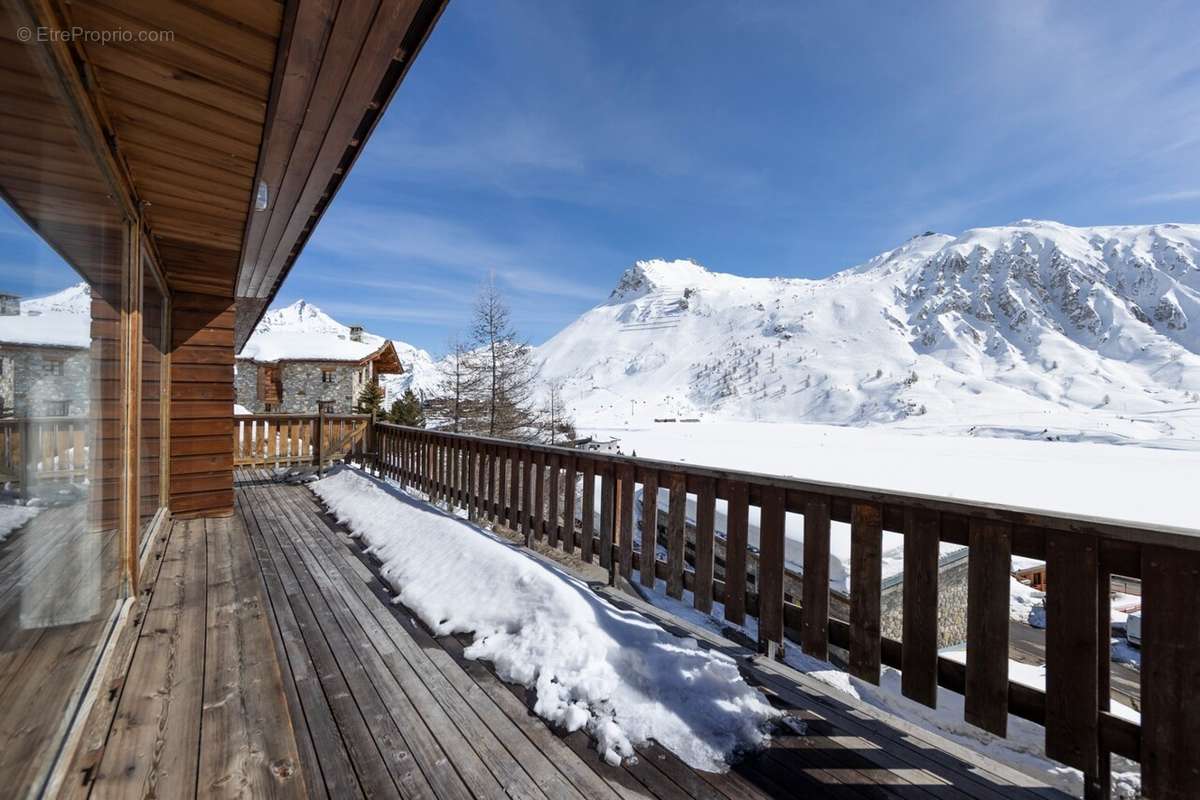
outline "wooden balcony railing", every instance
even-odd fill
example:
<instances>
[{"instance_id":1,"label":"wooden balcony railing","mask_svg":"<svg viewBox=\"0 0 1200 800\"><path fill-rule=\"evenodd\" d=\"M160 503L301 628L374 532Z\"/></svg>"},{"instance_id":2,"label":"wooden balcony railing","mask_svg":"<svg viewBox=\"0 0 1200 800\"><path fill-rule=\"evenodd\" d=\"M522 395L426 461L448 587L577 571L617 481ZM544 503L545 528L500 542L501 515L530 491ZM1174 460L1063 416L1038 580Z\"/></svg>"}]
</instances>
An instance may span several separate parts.
<instances>
[{"instance_id":1,"label":"wooden balcony railing","mask_svg":"<svg viewBox=\"0 0 1200 800\"><path fill-rule=\"evenodd\" d=\"M89 417L17 417L0 419L0 481L22 488L39 481L55 481L78 482L88 478L90 444L90 421Z\"/></svg>"},{"instance_id":2,"label":"wooden balcony railing","mask_svg":"<svg viewBox=\"0 0 1200 800\"><path fill-rule=\"evenodd\" d=\"M265 466L326 465L336 460L360 457L366 452L372 417L368 415L342 415L320 414L300 415L278 414L235 415L233 432L234 462L236 467Z\"/></svg>"},{"instance_id":3,"label":"wooden balcony railing","mask_svg":"<svg viewBox=\"0 0 1200 800\"><path fill-rule=\"evenodd\" d=\"M467 509L472 518L501 524L525 534L527 543L545 541L608 568L609 575L651 586L658 577L676 600L690 590L695 608L707 613L720 601L727 621L739 624L756 617L760 651L778 656L787 638L813 657L826 658L831 645L846 650L851 673L878 684L883 664L902 670L902 694L934 707L939 686L963 694L966 721L1002 737L1010 714L1044 726L1046 753L1084 772L1088 796L1108 796L1110 752L1141 762L1146 797L1200 797L1200 715L1189 708L1200 688L1200 531L1134 526L1109 521L698 466L377 424L370 447L372 464L382 475L426 491L431 498ZM1012 554L1047 561L1046 692L1009 681L1009 581ZM1141 726L1110 713L1110 588L1112 575L1141 579L1143 590ZM966 665L938 655L937 620L939 541L969 546ZM904 535L903 641L880 636L881 539L884 529ZM660 486L669 490L666 562L645 558L633 548L635 485L640 483L650 498ZM829 617L830 521L849 523L852 540L849 623ZM803 596L783 594L786 512L803 515ZM749 507L761 511L757 586L747 587L745 566ZM727 502L725 581L714 578L714 510L717 499ZM689 494L696 504L694 567L685 562L685 510ZM647 530L655 524L656 503L643 503Z\"/></svg>"}]
</instances>

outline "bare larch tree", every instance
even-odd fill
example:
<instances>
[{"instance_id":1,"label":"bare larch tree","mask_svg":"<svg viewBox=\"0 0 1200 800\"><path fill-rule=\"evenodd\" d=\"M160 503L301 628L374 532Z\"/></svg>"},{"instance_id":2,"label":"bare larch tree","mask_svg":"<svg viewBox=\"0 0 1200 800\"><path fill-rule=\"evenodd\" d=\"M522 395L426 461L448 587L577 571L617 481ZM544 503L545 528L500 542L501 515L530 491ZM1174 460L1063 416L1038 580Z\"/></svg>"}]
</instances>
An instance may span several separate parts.
<instances>
[{"instance_id":1,"label":"bare larch tree","mask_svg":"<svg viewBox=\"0 0 1200 800\"><path fill-rule=\"evenodd\" d=\"M480 407L478 416L480 432L491 436L516 439L526 439L538 436L538 414L533 406L537 375L530 346L519 338L512 327L509 309L492 275L481 289L476 302L471 330L472 364L478 382Z\"/></svg>"}]
</instances>

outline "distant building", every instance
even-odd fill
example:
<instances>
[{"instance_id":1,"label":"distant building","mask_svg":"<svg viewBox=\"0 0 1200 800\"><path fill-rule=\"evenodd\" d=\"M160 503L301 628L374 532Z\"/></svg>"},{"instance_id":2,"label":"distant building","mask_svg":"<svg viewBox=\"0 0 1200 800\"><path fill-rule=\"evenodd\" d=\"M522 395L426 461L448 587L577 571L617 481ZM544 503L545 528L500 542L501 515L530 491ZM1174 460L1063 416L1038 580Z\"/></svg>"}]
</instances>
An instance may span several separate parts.
<instances>
[{"instance_id":1,"label":"distant building","mask_svg":"<svg viewBox=\"0 0 1200 800\"><path fill-rule=\"evenodd\" d=\"M0 417L87 416L89 411L91 363L90 340L90 294L85 286L77 286L27 304L23 310L19 295L0 292Z\"/></svg>"},{"instance_id":2,"label":"distant building","mask_svg":"<svg viewBox=\"0 0 1200 800\"><path fill-rule=\"evenodd\" d=\"M282 413L309 414L321 411L334 414L352 413L361 390L375 377L385 374L403 374L404 370L392 341L363 332L362 326L310 329L278 327L263 327L253 335L235 363L236 403L252 413Z\"/></svg>"},{"instance_id":3,"label":"distant building","mask_svg":"<svg viewBox=\"0 0 1200 800\"><path fill-rule=\"evenodd\" d=\"M562 443L565 446L572 447L577 449L598 452L611 452L615 453L620 451L619 442L618 438L611 438L604 439L593 437L586 437Z\"/></svg>"}]
</instances>

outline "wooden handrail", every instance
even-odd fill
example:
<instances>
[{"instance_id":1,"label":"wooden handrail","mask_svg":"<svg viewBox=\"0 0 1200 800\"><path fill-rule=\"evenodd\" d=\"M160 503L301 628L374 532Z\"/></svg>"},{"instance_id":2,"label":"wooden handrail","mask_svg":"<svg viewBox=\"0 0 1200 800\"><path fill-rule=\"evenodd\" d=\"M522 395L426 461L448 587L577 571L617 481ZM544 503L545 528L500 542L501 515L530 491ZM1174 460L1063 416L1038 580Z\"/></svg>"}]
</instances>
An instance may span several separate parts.
<instances>
[{"instance_id":1,"label":"wooden handrail","mask_svg":"<svg viewBox=\"0 0 1200 800\"><path fill-rule=\"evenodd\" d=\"M233 415L233 449L235 466L261 466L284 467L312 464L318 468L337 460L356 457L366 452L372 417L368 415L346 414L301 414L270 413Z\"/></svg>"},{"instance_id":2,"label":"wooden handrail","mask_svg":"<svg viewBox=\"0 0 1200 800\"><path fill-rule=\"evenodd\" d=\"M1200 716L1186 713L1191 681L1200 665L1200 626L1179 622L1200 618L1200 531L863 487L376 423L373 466L383 475L424 490L432 500L466 508L471 517L505 525L533 543L544 541L607 567L611 581L640 574L643 585L663 578L672 597L691 590L697 610L724 602L726 620L740 624L746 615L757 618L760 651L777 655L789 639L807 653L825 659L831 645L845 650L852 673L877 684L883 664L902 670L902 693L916 701L935 706L938 686L963 694L966 720L997 735L1005 736L1009 713L1045 726L1047 755L1084 772L1091 795L1107 794L1109 752L1141 762L1147 797L1182 797L1200 794L1200 778L1184 753L1200 736ZM1013 554L1047 561L1046 692L1008 680L1010 562ZM1142 579L1145 617L1142 634L1142 725L1137 725L1109 712L1109 593L1113 574ZM937 649L938 555L940 542L968 545L967 664L940 656ZM881 635L880 568L882 532L904 534L903 642ZM645 561L634 547L634 484L667 490L666 561ZM848 622L829 617L828 561L831 520L850 524L852 547ZM784 596L786 511L804 515L804 576L802 597ZM713 562L713 508L718 498L728 503L725 574L716 576ZM746 571L746 519L751 506L761 509L756 584L748 586ZM688 494L696 498L695 554L686 558L685 511ZM582 519L575 518L575 486L583 474ZM598 501L592 482L602 483Z\"/></svg>"},{"instance_id":3,"label":"wooden handrail","mask_svg":"<svg viewBox=\"0 0 1200 800\"><path fill-rule=\"evenodd\" d=\"M33 482L62 482L81 481L87 478L90 464L91 430L92 419L86 416L25 416L0 419L0 479L12 482L26 491Z\"/></svg>"}]
</instances>

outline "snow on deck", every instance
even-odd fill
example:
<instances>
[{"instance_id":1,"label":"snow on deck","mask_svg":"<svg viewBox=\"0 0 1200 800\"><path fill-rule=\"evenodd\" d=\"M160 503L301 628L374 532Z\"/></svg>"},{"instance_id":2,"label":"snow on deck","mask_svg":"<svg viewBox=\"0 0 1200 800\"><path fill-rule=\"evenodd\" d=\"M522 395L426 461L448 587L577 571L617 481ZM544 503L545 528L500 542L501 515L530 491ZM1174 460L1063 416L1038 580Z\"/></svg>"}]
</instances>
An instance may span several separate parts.
<instances>
[{"instance_id":1,"label":"snow on deck","mask_svg":"<svg viewBox=\"0 0 1200 800\"><path fill-rule=\"evenodd\" d=\"M569 730L585 729L595 740L601 755L612 764L634 755L633 746L654 739L696 770L723 771L738 754L765 744L767 724L779 715L760 693L744 682L732 658L699 648L695 641L674 636L640 615L618 609L594 594L584 583L464 521L441 512L391 486L349 469L342 469L311 485L314 491L382 563L381 573L397 593L396 601L413 610L436 634L469 633L475 638L466 655L492 662L500 678L537 690L536 714Z\"/></svg>"}]
</instances>

